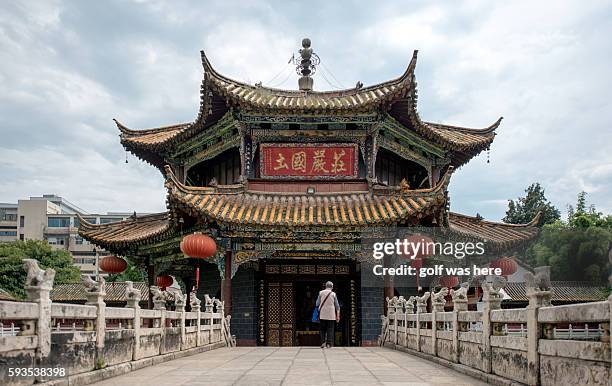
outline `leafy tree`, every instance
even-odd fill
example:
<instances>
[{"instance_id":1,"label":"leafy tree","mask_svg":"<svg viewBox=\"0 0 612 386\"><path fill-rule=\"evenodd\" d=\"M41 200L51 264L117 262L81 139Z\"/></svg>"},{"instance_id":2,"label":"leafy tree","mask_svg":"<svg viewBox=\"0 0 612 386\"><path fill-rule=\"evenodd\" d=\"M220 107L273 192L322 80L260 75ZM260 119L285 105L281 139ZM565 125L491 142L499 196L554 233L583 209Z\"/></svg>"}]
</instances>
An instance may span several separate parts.
<instances>
[{"instance_id":1,"label":"leafy tree","mask_svg":"<svg viewBox=\"0 0 612 386\"><path fill-rule=\"evenodd\" d=\"M605 215L597 211L593 205L587 206L586 193L582 192L578 195L576 206L570 208L567 222L558 221L553 224L543 225L538 241L527 250L526 257L529 262L536 265L550 265L552 280L566 280L585 281L605 285L612 267L609 258L612 247L612 215Z\"/></svg>"},{"instance_id":2,"label":"leafy tree","mask_svg":"<svg viewBox=\"0 0 612 386\"><path fill-rule=\"evenodd\" d=\"M30 258L38 260L40 267L44 269L49 268L53 268L56 272L54 283L58 284L78 282L80 277L80 270L74 265L72 257L66 250L53 249L49 244L44 241L32 240L27 241L18 241L6 243L0 243L0 287L10 293L17 298L23 299L25 296L24 286L27 274L23 266L23 259Z\"/></svg>"},{"instance_id":3,"label":"leafy tree","mask_svg":"<svg viewBox=\"0 0 612 386\"><path fill-rule=\"evenodd\" d=\"M538 212L542 211L542 215L541 224L550 224L560 219L560 211L551 204L545 196L545 192L539 183L533 183L525 190L526 197L520 197L516 200L509 200L506 215L503 219L504 222L515 224L521 224L530 222L536 216Z\"/></svg>"}]
</instances>

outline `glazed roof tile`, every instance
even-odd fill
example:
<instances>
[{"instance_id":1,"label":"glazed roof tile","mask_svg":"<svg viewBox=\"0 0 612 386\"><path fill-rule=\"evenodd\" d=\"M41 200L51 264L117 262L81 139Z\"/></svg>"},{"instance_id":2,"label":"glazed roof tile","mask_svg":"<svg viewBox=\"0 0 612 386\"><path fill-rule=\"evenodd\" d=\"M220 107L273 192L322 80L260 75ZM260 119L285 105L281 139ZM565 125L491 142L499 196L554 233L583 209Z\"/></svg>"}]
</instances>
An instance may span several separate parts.
<instances>
[{"instance_id":1,"label":"glazed roof tile","mask_svg":"<svg viewBox=\"0 0 612 386\"><path fill-rule=\"evenodd\" d=\"M451 212L449 215L449 226L450 230L463 236L480 240L491 243L503 248L510 248L530 240L536 237L539 231L536 226L539 222L541 215L539 212L529 224L512 224L488 221L478 217L474 217Z\"/></svg>"},{"instance_id":2,"label":"glazed roof tile","mask_svg":"<svg viewBox=\"0 0 612 386\"><path fill-rule=\"evenodd\" d=\"M336 225L355 226L374 226L400 222L410 219L417 219L429 214L446 202L446 191L452 170L447 173L436 187L432 189L411 190L403 192L398 189L384 189L379 190L355 192L305 194L301 193L273 193L248 191L242 185L211 187L193 187L187 186L178 181L169 167L166 167L167 179L166 185L171 203L196 216L203 216L220 222L236 224L252 224L268 226L332 226Z\"/></svg>"},{"instance_id":3,"label":"glazed roof tile","mask_svg":"<svg viewBox=\"0 0 612 386\"><path fill-rule=\"evenodd\" d=\"M552 293L552 302L584 302L601 301L606 299L604 288L588 282L566 281L551 281ZM524 283L509 282L503 290L513 299L506 301L511 302L519 301L527 302L528 300Z\"/></svg>"},{"instance_id":4,"label":"glazed roof tile","mask_svg":"<svg viewBox=\"0 0 612 386\"><path fill-rule=\"evenodd\" d=\"M54 302L65 302L86 301L86 291L84 285L81 283L71 283L67 284L55 284L50 294L51 300ZM108 282L105 287L106 294L104 297L105 302L122 302L126 301L126 282ZM133 287L136 289L141 291L141 296L140 301L146 301L149 297L149 289L145 282L133 282Z\"/></svg>"},{"instance_id":5,"label":"glazed roof tile","mask_svg":"<svg viewBox=\"0 0 612 386\"><path fill-rule=\"evenodd\" d=\"M104 245L114 245L118 246L138 242L151 240L157 237L162 237L167 234L172 232L170 221L170 217L168 212L154 214L134 217L122 221L105 224L91 224L79 216L80 220L79 234L88 240L97 244Z\"/></svg>"}]
</instances>

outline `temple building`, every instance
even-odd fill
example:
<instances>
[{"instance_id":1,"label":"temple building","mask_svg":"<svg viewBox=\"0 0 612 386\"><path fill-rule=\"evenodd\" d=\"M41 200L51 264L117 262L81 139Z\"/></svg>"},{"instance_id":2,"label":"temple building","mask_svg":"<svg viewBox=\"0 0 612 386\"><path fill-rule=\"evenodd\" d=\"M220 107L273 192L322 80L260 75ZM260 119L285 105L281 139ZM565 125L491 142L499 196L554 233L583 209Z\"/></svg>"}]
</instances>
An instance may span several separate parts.
<instances>
[{"instance_id":1,"label":"temple building","mask_svg":"<svg viewBox=\"0 0 612 386\"><path fill-rule=\"evenodd\" d=\"M316 295L327 279L333 281L342 306L342 319L337 330L338 345L372 345L380 331L385 295L410 295L409 290L385 282L383 286L366 286L363 282L364 271L371 273L361 239L364 229L424 226L485 243L489 251L509 251L523 246L537 234L536 219L527 225L511 225L451 212L448 188L453 171L490 147L502 118L479 130L423 121L417 111L417 90L415 76L417 50L413 54L405 71L396 79L368 87L361 86L339 91L315 91L313 75L320 60L304 38L297 65L299 90L282 90L235 81L217 72L203 51L201 56L204 72L197 118L192 122L135 131L116 121L123 147L156 168L165 176L168 211L108 224L93 225L81 219L80 234L88 240L147 269L150 284L154 284L156 275L169 274L181 279L187 290L195 285L194 267L201 265L198 292L222 297L239 345L304 346L317 341L317 326L310 321ZM215 239L219 251L213 259L202 263L182 254L179 245L184 235L202 231Z\"/></svg>"}]
</instances>

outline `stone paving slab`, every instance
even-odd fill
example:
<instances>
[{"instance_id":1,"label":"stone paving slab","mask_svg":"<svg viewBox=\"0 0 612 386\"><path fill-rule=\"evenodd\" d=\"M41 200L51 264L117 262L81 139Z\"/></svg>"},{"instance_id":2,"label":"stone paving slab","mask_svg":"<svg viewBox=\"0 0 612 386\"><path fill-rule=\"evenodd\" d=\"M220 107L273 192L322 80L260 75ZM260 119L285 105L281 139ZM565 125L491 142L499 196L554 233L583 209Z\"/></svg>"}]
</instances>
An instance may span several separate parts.
<instances>
[{"instance_id":1,"label":"stone paving slab","mask_svg":"<svg viewBox=\"0 0 612 386\"><path fill-rule=\"evenodd\" d=\"M189 386L212 385L391 385L437 386L446 385L458 386L465 385L486 385L484 383L445 367L411 355L386 348L370 347L339 347L328 349L305 347L278 348L268 347L237 347L217 349L178 359L158 365L137 370L127 374L95 383L100 386L159 386L182 385Z\"/></svg>"}]
</instances>

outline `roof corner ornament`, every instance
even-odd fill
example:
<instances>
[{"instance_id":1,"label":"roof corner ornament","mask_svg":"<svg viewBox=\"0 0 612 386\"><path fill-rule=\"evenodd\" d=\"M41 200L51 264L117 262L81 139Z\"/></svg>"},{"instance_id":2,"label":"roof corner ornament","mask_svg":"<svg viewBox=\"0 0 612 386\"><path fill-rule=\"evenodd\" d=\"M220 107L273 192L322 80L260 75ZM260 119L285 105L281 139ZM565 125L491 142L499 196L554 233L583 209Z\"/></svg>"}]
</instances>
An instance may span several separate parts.
<instances>
[{"instance_id":1,"label":"roof corner ornament","mask_svg":"<svg viewBox=\"0 0 612 386\"><path fill-rule=\"evenodd\" d=\"M311 47L311 40L305 37L302 41L302 49L299 50L300 58L293 58L293 62L296 66L296 70L297 74L302 76L298 80L299 90L304 91L313 91L313 78L311 77L316 71L316 66L320 64L320 59L318 55L314 53Z\"/></svg>"}]
</instances>

